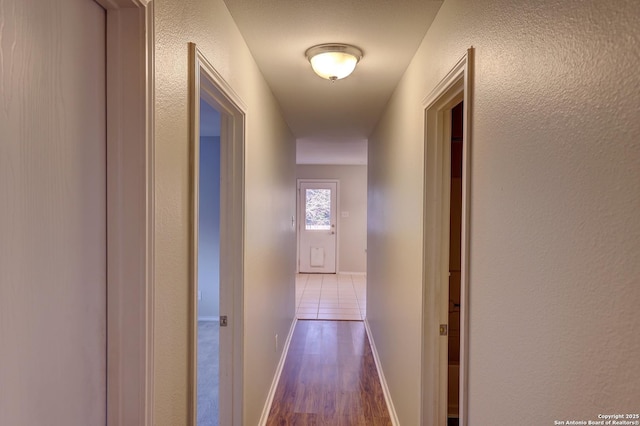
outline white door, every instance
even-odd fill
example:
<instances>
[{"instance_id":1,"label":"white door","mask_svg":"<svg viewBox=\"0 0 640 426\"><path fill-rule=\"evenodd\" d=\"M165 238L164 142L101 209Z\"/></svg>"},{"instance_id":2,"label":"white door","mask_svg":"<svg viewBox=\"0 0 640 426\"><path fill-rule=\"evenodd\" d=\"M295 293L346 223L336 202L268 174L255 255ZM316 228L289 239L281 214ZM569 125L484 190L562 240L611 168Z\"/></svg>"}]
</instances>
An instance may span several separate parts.
<instances>
[{"instance_id":1,"label":"white door","mask_svg":"<svg viewBox=\"0 0 640 426\"><path fill-rule=\"evenodd\" d=\"M105 11L95 2L88 0L5 0L0 3L0 176L0 425L58 425L73 426L104 425L106 416L106 206Z\"/></svg>"},{"instance_id":2,"label":"white door","mask_svg":"<svg viewBox=\"0 0 640 426\"><path fill-rule=\"evenodd\" d=\"M299 181L299 188L299 264L299 273L336 273L336 252L337 232L336 215L337 181Z\"/></svg>"}]
</instances>

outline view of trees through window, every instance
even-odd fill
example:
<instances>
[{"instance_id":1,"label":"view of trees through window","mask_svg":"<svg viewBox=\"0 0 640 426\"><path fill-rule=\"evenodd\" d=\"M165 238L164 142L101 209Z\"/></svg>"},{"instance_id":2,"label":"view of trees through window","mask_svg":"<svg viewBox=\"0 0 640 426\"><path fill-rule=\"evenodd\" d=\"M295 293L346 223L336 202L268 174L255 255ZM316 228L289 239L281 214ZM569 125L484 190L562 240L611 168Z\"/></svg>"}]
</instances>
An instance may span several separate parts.
<instances>
[{"instance_id":1,"label":"view of trees through window","mask_svg":"<svg viewBox=\"0 0 640 426\"><path fill-rule=\"evenodd\" d=\"M306 189L306 213L305 230L330 230L331 200L331 189Z\"/></svg>"}]
</instances>

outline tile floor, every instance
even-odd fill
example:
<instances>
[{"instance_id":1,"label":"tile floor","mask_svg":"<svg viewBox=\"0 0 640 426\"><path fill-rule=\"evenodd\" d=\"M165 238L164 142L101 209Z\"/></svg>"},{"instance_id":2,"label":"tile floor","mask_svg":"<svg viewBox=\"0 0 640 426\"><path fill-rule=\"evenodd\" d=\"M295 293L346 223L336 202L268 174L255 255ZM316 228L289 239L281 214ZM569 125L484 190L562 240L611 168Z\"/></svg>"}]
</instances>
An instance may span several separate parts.
<instances>
[{"instance_id":1,"label":"tile floor","mask_svg":"<svg viewBox=\"0 0 640 426\"><path fill-rule=\"evenodd\" d=\"M363 320L366 315L366 275L338 274L297 274L296 279L296 311L298 319L341 320Z\"/></svg>"}]
</instances>

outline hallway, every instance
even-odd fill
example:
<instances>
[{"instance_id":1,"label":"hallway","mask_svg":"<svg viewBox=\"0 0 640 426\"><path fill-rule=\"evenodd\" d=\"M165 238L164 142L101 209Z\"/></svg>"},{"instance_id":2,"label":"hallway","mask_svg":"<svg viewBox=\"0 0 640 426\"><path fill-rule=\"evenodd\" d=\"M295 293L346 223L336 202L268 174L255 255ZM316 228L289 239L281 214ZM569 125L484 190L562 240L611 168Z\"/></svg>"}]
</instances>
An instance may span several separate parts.
<instances>
[{"instance_id":1,"label":"hallway","mask_svg":"<svg viewBox=\"0 0 640 426\"><path fill-rule=\"evenodd\" d=\"M296 325L284 367L266 426L286 425L377 426L388 426L392 424L385 401L377 370L363 323L358 321L316 321L300 320Z\"/></svg>"},{"instance_id":2,"label":"hallway","mask_svg":"<svg viewBox=\"0 0 640 426\"><path fill-rule=\"evenodd\" d=\"M213 374L198 376L198 361L219 367L218 409L222 426L265 426L276 393L272 424L388 424L384 410L396 426L446 425L449 392L458 394L459 424L475 426L510 425L535 426L598 420L605 413L619 413L638 421L640 331L640 1L556 0L330 0L326 1L172 0L0 0L0 425L101 426L195 426L199 384L204 387ZM299 207L299 180L338 181L335 209L320 225L329 244L321 260L336 258L336 268L324 269L368 275L300 275L299 229L307 222ZM219 257L219 270L209 276L224 285L204 292L198 277L199 254L200 201L200 147L205 138L220 138L220 220L212 219L220 243L206 246ZM316 72L317 53L329 48L348 54L352 75ZM201 100L219 105L219 133L202 127ZM451 150L453 109L462 101L462 150ZM198 320L219 321L218 339L198 343ZM319 269L321 246L308 246L309 261ZM210 354L217 341L218 361L197 355L200 346ZM451 199L455 194L460 214L452 228ZM201 305L216 298L218 309L204 310ZM459 354L446 369L446 352ZM450 242L460 233L460 252ZM376 390L378 373L385 398ZM279 375L286 363L291 378ZM372 346L377 372L368 353Z\"/></svg>"}]
</instances>

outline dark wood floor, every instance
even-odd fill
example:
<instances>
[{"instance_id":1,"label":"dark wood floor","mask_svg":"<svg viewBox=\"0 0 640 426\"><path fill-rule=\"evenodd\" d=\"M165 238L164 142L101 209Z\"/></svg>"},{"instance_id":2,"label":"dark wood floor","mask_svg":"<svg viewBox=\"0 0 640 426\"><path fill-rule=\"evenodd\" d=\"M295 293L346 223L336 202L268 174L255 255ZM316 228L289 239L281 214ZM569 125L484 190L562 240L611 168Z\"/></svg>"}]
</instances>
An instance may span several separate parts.
<instances>
[{"instance_id":1,"label":"dark wood floor","mask_svg":"<svg viewBox=\"0 0 640 426\"><path fill-rule=\"evenodd\" d=\"M341 426L392 426L386 405L375 364L363 322L359 321L333 321L299 320L296 326L268 420L267 426L285 425L308 426L322 425Z\"/></svg>"}]
</instances>

